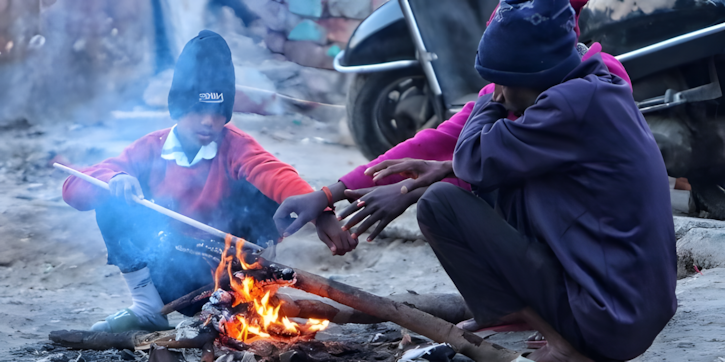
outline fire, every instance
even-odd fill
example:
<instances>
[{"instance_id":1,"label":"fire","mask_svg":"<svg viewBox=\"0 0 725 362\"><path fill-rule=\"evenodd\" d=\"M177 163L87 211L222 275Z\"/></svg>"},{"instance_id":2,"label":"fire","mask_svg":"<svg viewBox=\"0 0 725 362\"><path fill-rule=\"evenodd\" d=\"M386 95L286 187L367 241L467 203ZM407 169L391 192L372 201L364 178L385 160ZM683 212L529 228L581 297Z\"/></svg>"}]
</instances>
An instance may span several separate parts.
<instances>
[{"instance_id":1,"label":"fire","mask_svg":"<svg viewBox=\"0 0 725 362\"><path fill-rule=\"evenodd\" d=\"M218 330L222 331L228 336L246 343L268 338L280 340L289 340L301 337L312 337L317 332L326 328L330 322L326 320L308 319L307 323L300 325L284 316L280 316L280 310L284 302L273 297L279 285L262 283L249 276L245 276L240 282L239 273L235 274L231 268L236 259L243 271L263 269L258 262L251 264L246 263L242 249L245 241L240 239L235 246L236 251L235 255L228 255L231 247L232 235L227 235L220 263L214 272L215 290L219 290L222 278L226 275L229 279L230 289L229 293L232 297L231 306L236 312L232 317L219 320Z\"/></svg>"}]
</instances>

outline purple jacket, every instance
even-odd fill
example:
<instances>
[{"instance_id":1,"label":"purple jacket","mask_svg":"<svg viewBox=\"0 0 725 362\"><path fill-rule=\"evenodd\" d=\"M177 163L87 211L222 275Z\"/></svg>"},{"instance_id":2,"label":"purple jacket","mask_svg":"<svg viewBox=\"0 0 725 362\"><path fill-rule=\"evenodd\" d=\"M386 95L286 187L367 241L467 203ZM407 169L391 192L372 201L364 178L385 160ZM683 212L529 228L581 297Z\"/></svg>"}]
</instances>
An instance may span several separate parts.
<instances>
[{"instance_id":1,"label":"purple jacket","mask_svg":"<svg viewBox=\"0 0 725 362\"><path fill-rule=\"evenodd\" d=\"M676 250L667 174L658 148L644 118L635 104L628 83L608 71L600 55L583 62L561 84L546 90L516 122L505 119L507 112L501 104L490 101L490 97L480 97L460 135L452 162L456 176L482 191L500 189L497 206L508 222L529 237L549 245L563 266L570 304L585 341L602 355L619 360L631 359L645 351L674 314L676 307Z\"/></svg>"}]
</instances>

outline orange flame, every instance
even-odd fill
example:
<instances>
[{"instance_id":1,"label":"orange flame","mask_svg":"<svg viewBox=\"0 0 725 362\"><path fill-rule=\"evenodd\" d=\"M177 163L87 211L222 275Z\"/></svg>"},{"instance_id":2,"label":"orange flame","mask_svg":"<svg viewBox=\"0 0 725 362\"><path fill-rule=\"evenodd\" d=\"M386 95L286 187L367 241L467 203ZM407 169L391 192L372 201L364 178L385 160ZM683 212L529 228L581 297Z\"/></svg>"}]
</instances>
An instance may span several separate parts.
<instances>
[{"instance_id":1,"label":"orange flame","mask_svg":"<svg viewBox=\"0 0 725 362\"><path fill-rule=\"evenodd\" d=\"M225 271L227 274L233 298L232 307L236 307L242 304L247 305L246 312L236 314L232 320L220 320L219 330L224 331L228 336L247 343L266 338L289 340L299 337L312 336L317 332L326 328L330 324L328 320L309 319L303 326L279 314L283 302L280 299L275 307L271 301L276 292L276 285L267 286L261 285L252 277L246 277L240 282L233 276L232 265L235 259L239 262L243 270L262 269L262 265L257 262L250 264L246 263L243 251L244 239L237 239L235 246L236 251L235 255L228 255L233 237L228 234L225 239L225 244L220 263L214 272L215 290L219 289Z\"/></svg>"}]
</instances>

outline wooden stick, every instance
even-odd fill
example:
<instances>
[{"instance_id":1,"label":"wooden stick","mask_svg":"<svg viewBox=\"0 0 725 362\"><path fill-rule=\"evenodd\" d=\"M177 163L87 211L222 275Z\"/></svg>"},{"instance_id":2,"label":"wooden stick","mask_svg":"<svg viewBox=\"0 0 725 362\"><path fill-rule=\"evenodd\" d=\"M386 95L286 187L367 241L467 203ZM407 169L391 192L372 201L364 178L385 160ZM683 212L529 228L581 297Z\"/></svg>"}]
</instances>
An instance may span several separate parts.
<instances>
[{"instance_id":1,"label":"wooden stick","mask_svg":"<svg viewBox=\"0 0 725 362\"><path fill-rule=\"evenodd\" d=\"M115 348L116 349L145 350L150 348L152 344L170 348L203 348L214 341L218 334L215 330L209 329L201 332L195 338L176 340L176 330L172 330L149 333L144 331L131 331L120 333L98 332L90 331L66 330L52 331L49 335L49 339L65 347L78 349L106 350Z\"/></svg>"},{"instance_id":2,"label":"wooden stick","mask_svg":"<svg viewBox=\"0 0 725 362\"><path fill-rule=\"evenodd\" d=\"M348 285L296 269L297 279L294 287L316 295L328 298L370 315L378 317L395 323L412 331L425 336L439 343L445 342L451 344L455 350L477 361L500 362L510 362L517 358L519 354L498 345L486 342L480 337L474 334L463 330L450 323L407 305L369 293Z\"/></svg>"},{"instance_id":3,"label":"wooden stick","mask_svg":"<svg viewBox=\"0 0 725 362\"><path fill-rule=\"evenodd\" d=\"M279 291L275 296L283 301L280 311L282 315L289 317L325 319L337 324L371 324L384 322L388 320L367 314L344 305L328 301L312 299L312 296L291 296ZM456 323L472 317L466 306L462 297L458 294L430 294L418 295L407 293L400 295L395 295L387 298L399 303L403 303L452 323Z\"/></svg>"},{"instance_id":4,"label":"wooden stick","mask_svg":"<svg viewBox=\"0 0 725 362\"><path fill-rule=\"evenodd\" d=\"M215 236L223 239L229 234L222 231L202 223L198 221L168 209L144 199L134 197L134 201L138 204L158 212L171 218ZM87 175L69 167L54 162L53 167L63 171L106 190L110 190L108 184L91 176ZM256 254L260 253L265 249L255 244L247 242L242 247L246 250ZM242 239L233 235L233 242Z\"/></svg>"}]
</instances>

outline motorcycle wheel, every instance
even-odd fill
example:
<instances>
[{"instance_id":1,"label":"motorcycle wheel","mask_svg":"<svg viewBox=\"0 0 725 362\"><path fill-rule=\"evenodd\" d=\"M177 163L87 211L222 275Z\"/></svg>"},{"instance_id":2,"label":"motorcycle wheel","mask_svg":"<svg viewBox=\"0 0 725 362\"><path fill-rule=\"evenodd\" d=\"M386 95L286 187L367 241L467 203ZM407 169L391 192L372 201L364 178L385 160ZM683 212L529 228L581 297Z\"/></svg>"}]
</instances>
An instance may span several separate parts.
<instances>
[{"instance_id":1,"label":"motorcycle wheel","mask_svg":"<svg viewBox=\"0 0 725 362\"><path fill-rule=\"evenodd\" d=\"M404 69L380 73L356 74L350 86L347 98L348 125L355 142L365 157L371 160L376 158L394 146L414 136L434 114L432 103L427 95L427 82L422 70L415 68Z\"/></svg>"}]
</instances>

